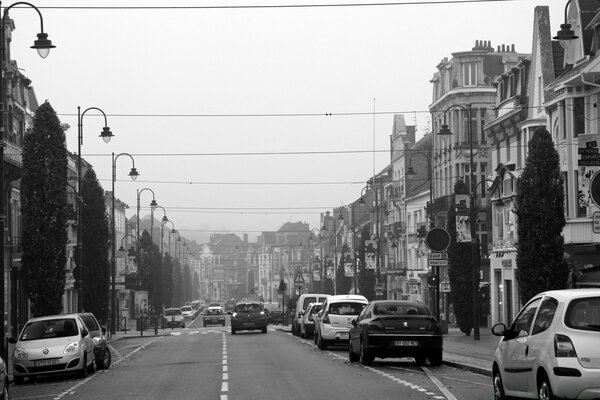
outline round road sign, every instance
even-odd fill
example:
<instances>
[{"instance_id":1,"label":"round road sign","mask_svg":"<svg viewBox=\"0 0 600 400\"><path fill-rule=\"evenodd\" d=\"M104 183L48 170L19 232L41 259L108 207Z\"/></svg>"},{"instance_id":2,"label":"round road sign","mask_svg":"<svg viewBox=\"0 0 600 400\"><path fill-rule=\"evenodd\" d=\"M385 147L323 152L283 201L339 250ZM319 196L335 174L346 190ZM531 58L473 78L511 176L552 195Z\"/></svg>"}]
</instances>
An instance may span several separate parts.
<instances>
[{"instance_id":1,"label":"round road sign","mask_svg":"<svg viewBox=\"0 0 600 400\"><path fill-rule=\"evenodd\" d=\"M595 203L596 206L600 207L600 171L597 171L592 177L590 181L590 190L589 188L591 200Z\"/></svg>"},{"instance_id":2,"label":"round road sign","mask_svg":"<svg viewBox=\"0 0 600 400\"><path fill-rule=\"evenodd\" d=\"M431 228L427 233L425 240L427 247L432 251L438 252L445 251L448 247L450 243L450 236L447 230L440 227Z\"/></svg>"}]
</instances>

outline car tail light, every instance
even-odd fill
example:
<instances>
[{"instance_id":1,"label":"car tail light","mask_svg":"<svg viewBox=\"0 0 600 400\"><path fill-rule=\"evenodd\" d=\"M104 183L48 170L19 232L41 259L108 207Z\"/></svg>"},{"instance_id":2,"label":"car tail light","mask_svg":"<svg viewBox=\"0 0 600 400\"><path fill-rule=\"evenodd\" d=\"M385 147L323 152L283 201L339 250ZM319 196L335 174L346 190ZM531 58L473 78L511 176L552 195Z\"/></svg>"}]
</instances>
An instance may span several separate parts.
<instances>
[{"instance_id":1,"label":"car tail light","mask_svg":"<svg viewBox=\"0 0 600 400\"><path fill-rule=\"evenodd\" d=\"M237 313L235 311L233 314L232 312L232 317L237 317Z\"/></svg>"},{"instance_id":2,"label":"car tail light","mask_svg":"<svg viewBox=\"0 0 600 400\"><path fill-rule=\"evenodd\" d=\"M555 334L554 338L554 342L555 356L558 357L577 357L575 349L572 342L568 336L559 334Z\"/></svg>"},{"instance_id":3,"label":"car tail light","mask_svg":"<svg viewBox=\"0 0 600 400\"><path fill-rule=\"evenodd\" d=\"M263 315L265 314L264 311L261 311L260 314Z\"/></svg>"},{"instance_id":4,"label":"car tail light","mask_svg":"<svg viewBox=\"0 0 600 400\"><path fill-rule=\"evenodd\" d=\"M376 320L372 320L367 326L367 330L370 331L378 331L383 330L383 326L380 321Z\"/></svg>"}]
</instances>

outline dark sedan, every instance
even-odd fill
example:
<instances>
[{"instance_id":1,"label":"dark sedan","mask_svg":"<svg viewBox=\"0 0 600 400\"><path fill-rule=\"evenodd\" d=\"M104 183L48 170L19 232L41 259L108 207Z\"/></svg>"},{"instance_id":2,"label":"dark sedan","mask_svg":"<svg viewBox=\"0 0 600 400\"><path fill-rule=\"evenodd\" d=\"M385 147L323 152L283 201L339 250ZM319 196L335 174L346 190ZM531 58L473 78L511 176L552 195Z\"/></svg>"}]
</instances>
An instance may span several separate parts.
<instances>
[{"instance_id":1,"label":"dark sedan","mask_svg":"<svg viewBox=\"0 0 600 400\"><path fill-rule=\"evenodd\" d=\"M235 310L232 315L231 322L231 333L234 334L238 331L245 330L260 330L264 333L267 333L267 316L264 311L262 303L258 302L243 302L236 304Z\"/></svg>"},{"instance_id":2,"label":"dark sedan","mask_svg":"<svg viewBox=\"0 0 600 400\"><path fill-rule=\"evenodd\" d=\"M424 304L412 301L390 300L371 301L352 324L349 334L350 341L349 348L349 361L359 361L365 365L370 365L375 357L382 358L390 358L413 357L418 365L423 365L428 358L430 366L439 366L442 362L443 341L441 327L439 323Z\"/></svg>"}]
</instances>

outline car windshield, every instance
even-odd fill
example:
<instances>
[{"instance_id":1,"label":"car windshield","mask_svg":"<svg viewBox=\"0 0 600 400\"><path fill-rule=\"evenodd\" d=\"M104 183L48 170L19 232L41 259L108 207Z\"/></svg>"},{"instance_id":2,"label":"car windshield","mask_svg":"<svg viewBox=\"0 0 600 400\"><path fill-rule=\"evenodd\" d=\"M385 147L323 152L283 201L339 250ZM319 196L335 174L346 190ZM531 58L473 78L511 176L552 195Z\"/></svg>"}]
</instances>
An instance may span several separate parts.
<instances>
[{"instance_id":1,"label":"car windshield","mask_svg":"<svg viewBox=\"0 0 600 400\"><path fill-rule=\"evenodd\" d=\"M19 340L24 341L64 337L77 336L79 332L75 319L53 319L51 320L46 320L30 322L25 327Z\"/></svg>"},{"instance_id":2,"label":"car windshield","mask_svg":"<svg viewBox=\"0 0 600 400\"><path fill-rule=\"evenodd\" d=\"M329 314L342 315L358 315L365 308L366 304L355 302L342 302L338 303L332 303L329 310Z\"/></svg>"},{"instance_id":3,"label":"car windshield","mask_svg":"<svg viewBox=\"0 0 600 400\"><path fill-rule=\"evenodd\" d=\"M181 315L182 313L180 309L166 309L164 313L166 317L167 316L172 316Z\"/></svg>"},{"instance_id":4,"label":"car windshield","mask_svg":"<svg viewBox=\"0 0 600 400\"><path fill-rule=\"evenodd\" d=\"M585 330L600 330L600 298L596 297L591 298L585 298L572 301L569 306L565 315L565 324L571 328Z\"/></svg>"},{"instance_id":5,"label":"car windshield","mask_svg":"<svg viewBox=\"0 0 600 400\"><path fill-rule=\"evenodd\" d=\"M387 303L381 303L375 305L374 310L374 314L379 315L430 315L430 313L426 307L421 305L415 304L388 303Z\"/></svg>"},{"instance_id":6,"label":"car windshield","mask_svg":"<svg viewBox=\"0 0 600 400\"><path fill-rule=\"evenodd\" d=\"M259 304L238 304L236 307L236 312L241 313L261 312L263 309L261 305Z\"/></svg>"}]
</instances>

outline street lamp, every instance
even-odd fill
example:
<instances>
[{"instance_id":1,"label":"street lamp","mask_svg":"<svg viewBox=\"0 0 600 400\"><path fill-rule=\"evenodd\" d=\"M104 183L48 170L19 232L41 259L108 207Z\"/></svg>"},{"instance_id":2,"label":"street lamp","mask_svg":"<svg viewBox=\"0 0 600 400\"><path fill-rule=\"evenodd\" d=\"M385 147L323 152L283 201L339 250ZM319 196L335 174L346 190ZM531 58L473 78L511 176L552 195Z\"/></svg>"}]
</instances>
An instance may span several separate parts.
<instances>
[{"instance_id":1,"label":"street lamp","mask_svg":"<svg viewBox=\"0 0 600 400\"><path fill-rule=\"evenodd\" d=\"M161 263L160 266L158 279L159 285L159 305L160 307L159 314L163 315L162 314L164 306L163 285L163 245L164 225L169 221L167 217L165 208L161 206L157 205L156 208L161 208L163 211L163 217L161 221L161 226L160 249L161 258L160 256Z\"/></svg>"},{"instance_id":2,"label":"street lamp","mask_svg":"<svg viewBox=\"0 0 600 400\"><path fill-rule=\"evenodd\" d=\"M111 334L115 334L116 322L116 253L116 240L115 217L115 192L116 170L116 162L120 156L128 156L132 162L132 167L129 173L130 178L135 181L139 175L135 167L135 162L133 157L128 153L121 153L115 156L114 151L112 154L112 188L111 211L111 232L112 236L111 245L112 249L111 256L111 299L110 306L111 314L110 319L111 323L110 330Z\"/></svg>"},{"instance_id":3,"label":"street lamp","mask_svg":"<svg viewBox=\"0 0 600 400\"><path fill-rule=\"evenodd\" d=\"M31 47L37 49L38 53L42 58L46 58L51 48L54 48L43 28L43 18L41 13L34 5L24 2L17 2L5 8L0 21L0 118L1 122L0 131L0 207L0 227L1 231L0 256L0 262L2 266L0 273L0 320L2 324L0 328L0 344L3 358L4 357L5 341L5 278L5 247L4 249L6 230L5 200L4 169L4 145L5 133L7 130L7 123L6 112L7 108L6 89L4 79L4 71L9 69L10 60L5 60L6 54L5 21L8 15L10 9L18 5L26 5L34 9L38 14L40 18L40 29L41 33L36 34L38 38ZM0 11L2 8L2 3L0 0Z\"/></svg>"},{"instance_id":4,"label":"street lamp","mask_svg":"<svg viewBox=\"0 0 600 400\"><path fill-rule=\"evenodd\" d=\"M558 40L562 48L566 50L569 47L573 40L578 38L574 32L571 28L571 24L567 22L567 10L571 0L568 0L565 6L564 15L564 23L560 25L560 29L555 37L553 37L554 40Z\"/></svg>"},{"instance_id":5,"label":"street lamp","mask_svg":"<svg viewBox=\"0 0 600 400\"><path fill-rule=\"evenodd\" d=\"M461 105L453 105L447 108L444 112L444 122L441 127L439 135L453 135L446 123L446 113L453 108L458 108L465 112L467 117L467 132L469 140L470 156L470 181L468 186L469 190L470 204L469 217L470 221L471 247L472 277L472 316L474 328L473 340L480 340L479 319L479 279L480 261L477 252L478 242L476 236L475 194L474 181L475 183L474 166L473 137L471 123L472 125L471 112L471 104L467 104L467 108ZM437 284L439 286L439 278Z\"/></svg>"},{"instance_id":6,"label":"street lamp","mask_svg":"<svg viewBox=\"0 0 600 400\"><path fill-rule=\"evenodd\" d=\"M136 240L136 248L138 241L137 243L136 237L130 234L125 234L121 239L121 243L120 247L118 251L121 253L126 251L126 249L124 247L123 242L127 237L131 237L132 239Z\"/></svg>"},{"instance_id":7,"label":"street lamp","mask_svg":"<svg viewBox=\"0 0 600 400\"><path fill-rule=\"evenodd\" d=\"M96 107L89 107L81 113L81 107L78 105L78 153L77 168L78 190L82 192L82 166L81 147L83 144L83 118L88 111L93 110L99 111L104 117L104 128L99 136L102 137L105 143L109 143L113 135L107 124L106 114L100 109ZM83 261L83 218L82 207L79 207L77 213L77 220L78 224L77 233L78 261L78 266L81 272L84 268ZM83 312L83 292L84 274L80 272L79 284L78 312Z\"/></svg>"},{"instance_id":8,"label":"street lamp","mask_svg":"<svg viewBox=\"0 0 600 400\"><path fill-rule=\"evenodd\" d=\"M332 215L334 242L333 246L334 268L334 294L337 294L337 275L338 271L337 254L337 232L336 219ZM340 211L337 220L342 221L344 220L343 216ZM328 229L326 225L322 226L322 231L328 232ZM330 235L328 242L330 246L331 244Z\"/></svg>"}]
</instances>

